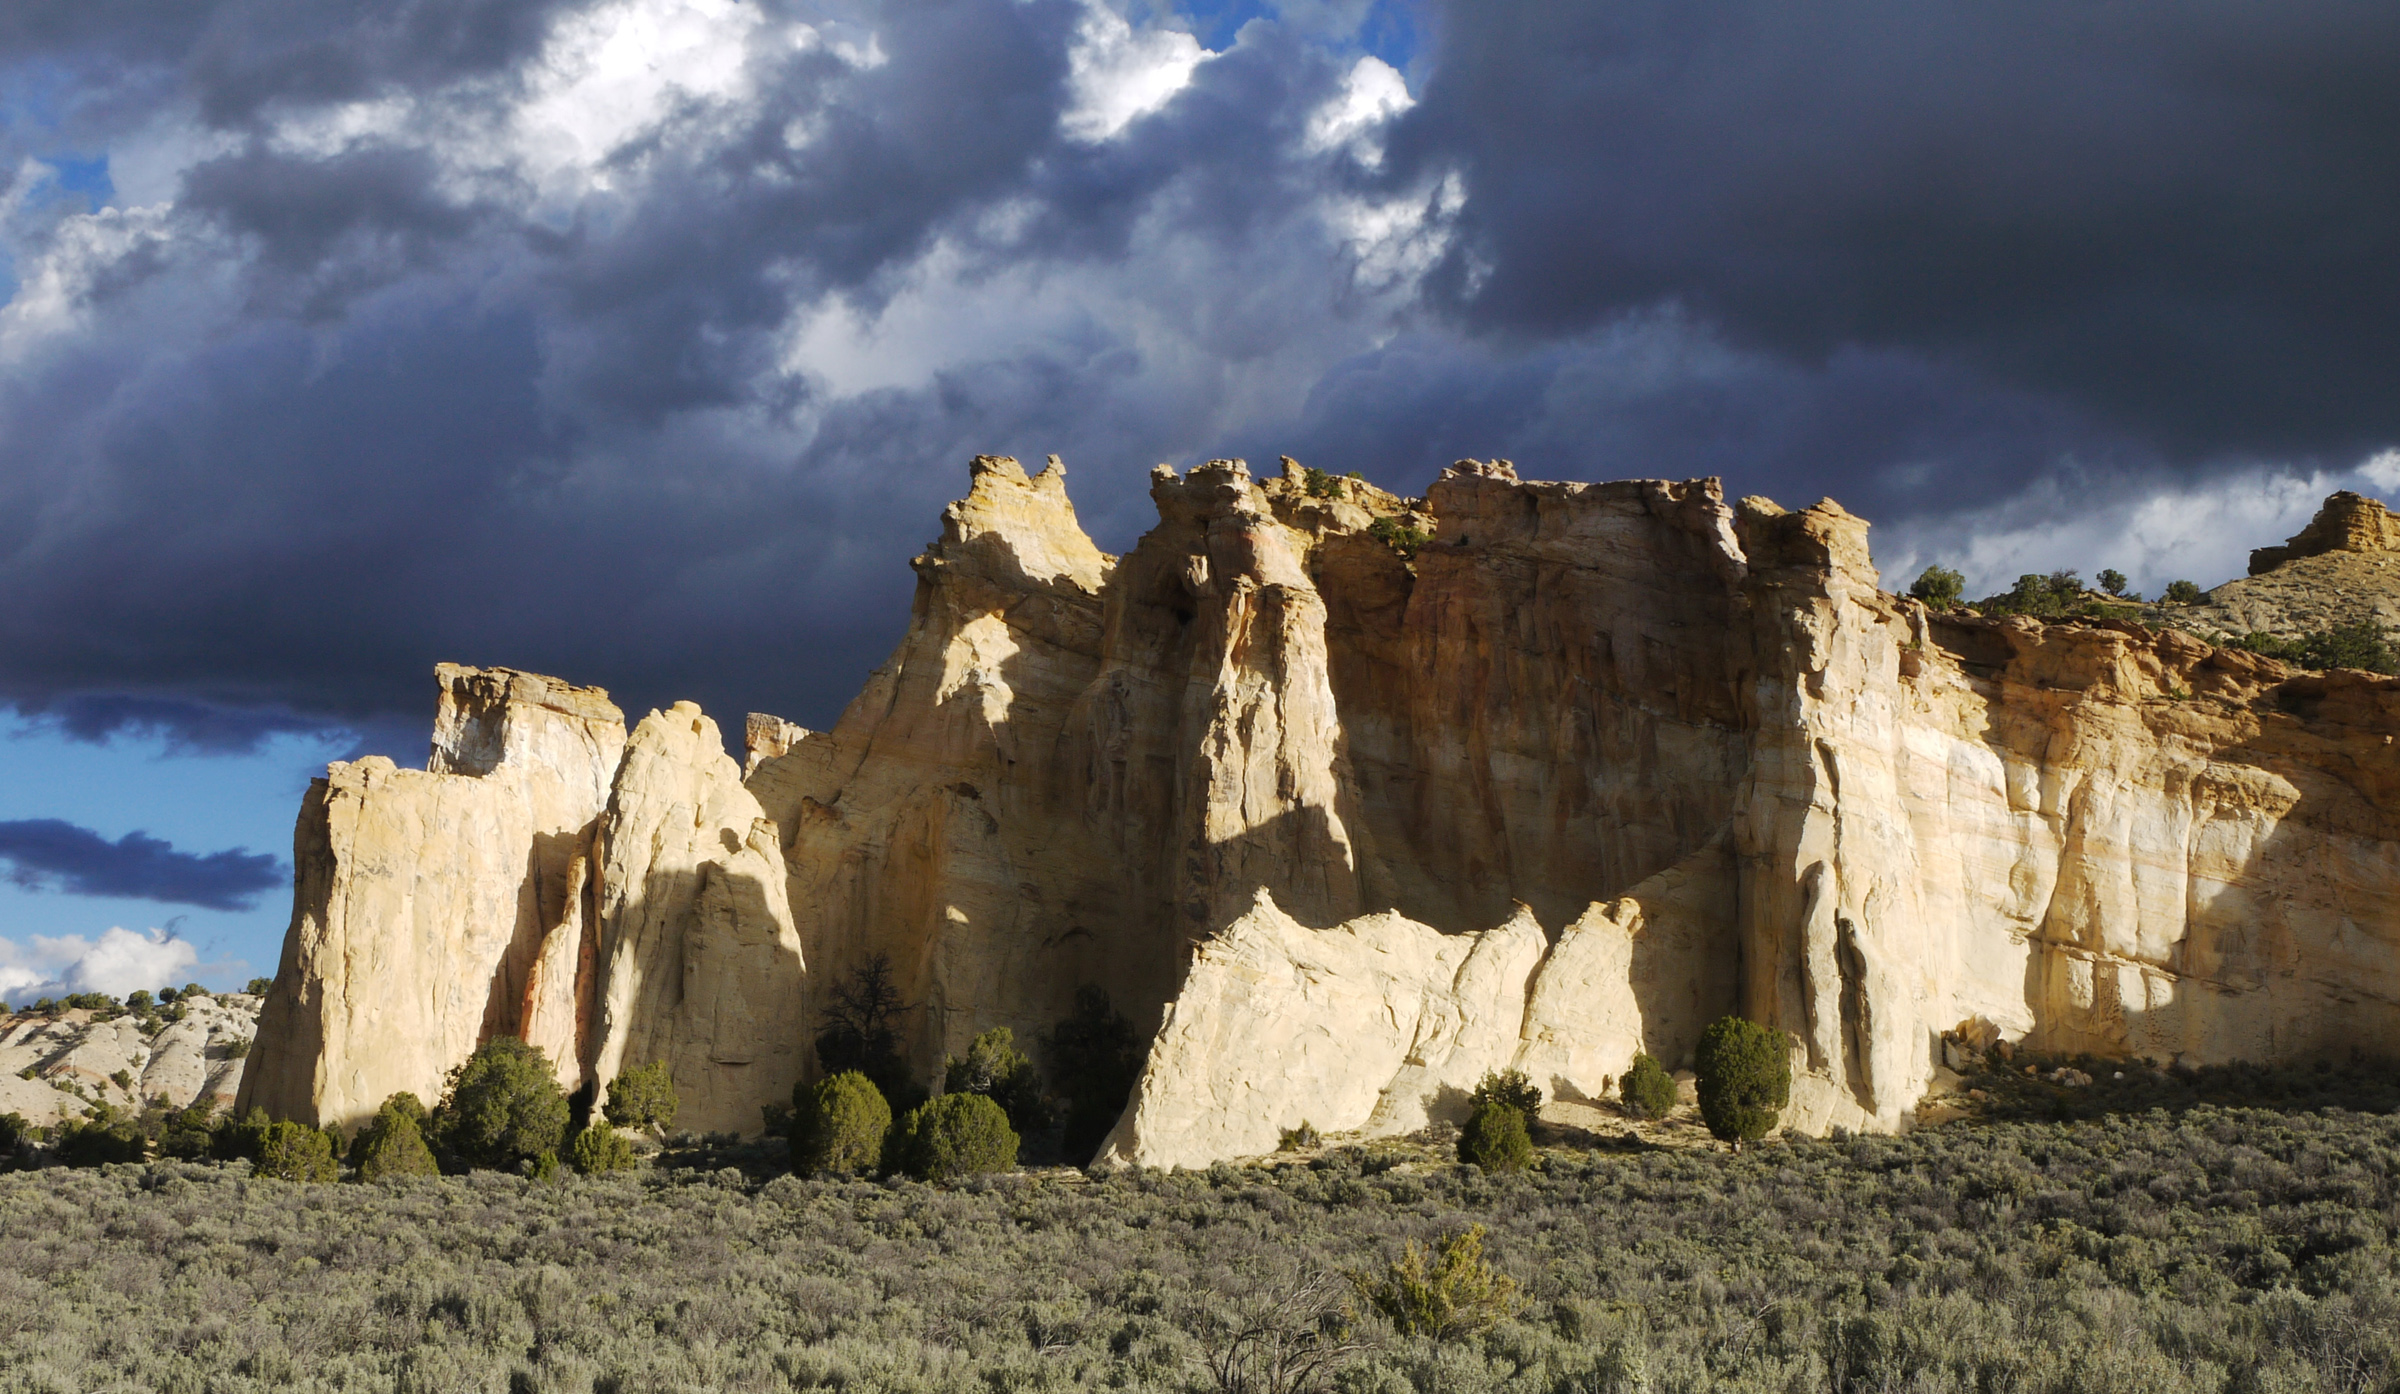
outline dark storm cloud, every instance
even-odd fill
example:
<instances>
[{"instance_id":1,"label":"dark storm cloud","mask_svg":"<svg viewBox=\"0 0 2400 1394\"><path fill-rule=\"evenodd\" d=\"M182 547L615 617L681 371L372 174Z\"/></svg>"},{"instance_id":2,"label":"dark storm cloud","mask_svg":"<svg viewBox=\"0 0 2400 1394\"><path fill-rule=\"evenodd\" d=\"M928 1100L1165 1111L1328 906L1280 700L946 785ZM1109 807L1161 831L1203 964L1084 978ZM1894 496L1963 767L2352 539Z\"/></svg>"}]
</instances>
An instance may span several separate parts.
<instances>
[{"instance_id":1,"label":"dark storm cloud","mask_svg":"<svg viewBox=\"0 0 2400 1394\"><path fill-rule=\"evenodd\" d=\"M221 707L199 702L115 694L80 693L57 698L45 704L27 703L24 713L38 723L74 740L97 744L121 735L161 737L173 748L196 753L239 754L252 752L277 734L313 734L325 729L325 721L264 707Z\"/></svg>"},{"instance_id":2,"label":"dark storm cloud","mask_svg":"<svg viewBox=\"0 0 2400 1394\"><path fill-rule=\"evenodd\" d=\"M1149 463L1284 452L1414 491L1457 455L1508 455L1547 477L1728 474L1739 489L1919 514L2017 487L2066 458L2104 478L2272 447L2336 452L2386 430L2368 386L2400 333L2378 244L2391 241L2387 92L2362 80L2394 54L2373 12L2297 9L2288 31L2231 10L1851 8L1816 21L1747 6L1459 7L1411 69L1425 100L1390 131L1384 162L1324 145L1314 124L1358 54L1294 23L1253 22L1164 105L1099 143L1072 136L1078 0L762 5L718 16L717 38L758 23L731 99L686 92L565 175L516 149L511 115L560 73L536 55L596 5L450 0L362 7L280 0L74 5L0 5L0 77L39 95L0 127L0 155L110 149L129 178L169 167L160 208L15 223L18 276L57 260L64 330L15 333L0 380L0 697L87 739L135 729L224 750L320 720L417 759L436 660L523 666L609 686L632 711L690 696L732 726L747 708L827 723L905 624L908 567L976 453L1065 454L1079 511L1104 546L1125 547L1146 523ZM796 326L840 308L867 330L805 358Z\"/></svg>"},{"instance_id":3,"label":"dark storm cloud","mask_svg":"<svg viewBox=\"0 0 2400 1394\"><path fill-rule=\"evenodd\" d=\"M1540 341L1578 332L1629 310L1670 303L1722 328L1736 343L1809 365L1851 346L1913 352L2059 399L2186 461L2249 452L2340 454L2389 442L2394 432L2393 362L2400 361L2400 125L2400 9L2332 0L2272 5L2157 0L1964 5L1865 0L1830 7L1636 0L1606 5L1460 3L1443 14L1441 51L1396 148L1415 164L1456 162L1471 188L1463 238L1435 283L1468 323Z\"/></svg>"},{"instance_id":4,"label":"dark storm cloud","mask_svg":"<svg viewBox=\"0 0 2400 1394\"><path fill-rule=\"evenodd\" d=\"M269 104L337 101L370 95L390 85L418 85L504 72L536 51L555 13L572 7L561 0L407 0L370 6L303 0L14 0L0 11L0 56L35 56L86 70L87 80L108 81L123 64L174 63L208 122L220 126L241 123Z\"/></svg>"},{"instance_id":5,"label":"dark storm cloud","mask_svg":"<svg viewBox=\"0 0 2400 1394\"><path fill-rule=\"evenodd\" d=\"M191 169L149 274L100 282L108 323L69 352L19 368L0 387L11 436L47 466L0 483L0 579L19 602L0 618L15 701L87 714L66 729L101 732L121 707L77 691L173 692L140 717L197 744L223 739L221 712L261 702L355 728L423 718L433 661L508 663L608 684L635 706L693 696L723 715L756 706L827 721L897 637L912 579L904 561L928 538L975 452L1068 453L1087 518L1123 546L1146 516L1145 472L1182 405L1141 387L1142 355L1113 327L940 370L926 385L824 402L778 362L781 330L795 311L835 292L872 312L937 236L989 275L1032 261L1066 267L1121 258L1139 220L1159 213L1208 243L1258 235L1315 194L1274 167L1306 110L1339 80L1338 64L1266 29L1256 46L1208 65L1169 111L1099 148L1060 138L1074 5L953 3L898 7L875 25L879 62L857 68L814 47L754 58L753 99L736 110L682 111L611 159L614 193L557 223L441 180L436 149L399 130L323 153L258 136ZM232 264L248 282L246 318L159 344L148 328L179 312L179 287ZM1262 350L1279 336L1230 296L1203 328L1231 358ZM1001 237L975 220L1007 200L1027 206L1020 228ZM293 101L337 89L294 78Z\"/></svg>"},{"instance_id":6,"label":"dark storm cloud","mask_svg":"<svg viewBox=\"0 0 2400 1394\"><path fill-rule=\"evenodd\" d=\"M54 818L0 822L0 863L7 863L6 879L25 888L88 896L141 899L231 911L252 909L260 895L290 884L290 868L272 856L235 849L204 855L177 852L170 843L136 831L112 842L89 830Z\"/></svg>"}]
</instances>

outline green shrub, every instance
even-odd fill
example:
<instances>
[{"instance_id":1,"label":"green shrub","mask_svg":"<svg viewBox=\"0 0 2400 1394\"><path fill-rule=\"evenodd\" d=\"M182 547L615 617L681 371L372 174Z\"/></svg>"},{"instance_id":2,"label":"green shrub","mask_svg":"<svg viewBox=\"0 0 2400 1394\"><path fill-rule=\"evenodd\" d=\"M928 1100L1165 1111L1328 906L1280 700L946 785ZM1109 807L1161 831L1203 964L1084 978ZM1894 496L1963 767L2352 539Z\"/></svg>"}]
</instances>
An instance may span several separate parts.
<instances>
[{"instance_id":1,"label":"green shrub","mask_svg":"<svg viewBox=\"0 0 2400 1394\"><path fill-rule=\"evenodd\" d=\"M1990 615L2023 615L2044 619L2066 618L2086 614L2089 606L2077 572L2073 570L2058 570L2045 575L2030 573L2020 576L2010 591L1978 601L1975 607Z\"/></svg>"},{"instance_id":2,"label":"green shrub","mask_svg":"<svg viewBox=\"0 0 2400 1394\"><path fill-rule=\"evenodd\" d=\"M2099 586L2112 597L2121 597L2125 595L2128 579L2124 574L2113 569L2103 569L2098 576Z\"/></svg>"},{"instance_id":3,"label":"green shrub","mask_svg":"<svg viewBox=\"0 0 2400 1394\"><path fill-rule=\"evenodd\" d=\"M18 1160L27 1150L33 1135L33 1127L21 1113L12 1111L0 1115L0 1161Z\"/></svg>"},{"instance_id":4,"label":"green shrub","mask_svg":"<svg viewBox=\"0 0 2400 1394\"><path fill-rule=\"evenodd\" d=\"M1517 1109L1528 1123L1537 1118L1545 1096L1523 1071L1514 1069L1487 1071L1469 1096L1470 1109L1490 1102L1497 1102Z\"/></svg>"},{"instance_id":5,"label":"green shrub","mask_svg":"<svg viewBox=\"0 0 2400 1394\"><path fill-rule=\"evenodd\" d=\"M550 1182L558 1179L564 1174L559 1155L554 1150L544 1150L520 1164L519 1169L532 1180L539 1182Z\"/></svg>"},{"instance_id":6,"label":"green shrub","mask_svg":"<svg viewBox=\"0 0 2400 1394\"><path fill-rule=\"evenodd\" d=\"M821 1173L860 1174L878 1167L892 1124L892 1112L883 1095L866 1075L851 1070L814 1083L796 1087L794 1097L791 1140L794 1171L808 1176Z\"/></svg>"},{"instance_id":7,"label":"green shrub","mask_svg":"<svg viewBox=\"0 0 2400 1394\"><path fill-rule=\"evenodd\" d=\"M148 991L138 989L126 995L124 1003L128 1010L138 1012L150 1009L154 1004L154 999Z\"/></svg>"},{"instance_id":8,"label":"green shrub","mask_svg":"<svg viewBox=\"0 0 2400 1394\"><path fill-rule=\"evenodd\" d=\"M297 1122L284 1121L270 1124L262 1135L253 1174L257 1177L307 1183L336 1181L339 1173L334 1142L326 1132Z\"/></svg>"},{"instance_id":9,"label":"green shrub","mask_svg":"<svg viewBox=\"0 0 2400 1394\"><path fill-rule=\"evenodd\" d=\"M168 1112L163 1119L158 1141L161 1155L172 1159L196 1161L211 1155L217 1130L220 1124L215 1099L202 1095L185 1108Z\"/></svg>"},{"instance_id":10,"label":"green shrub","mask_svg":"<svg viewBox=\"0 0 2400 1394\"><path fill-rule=\"evenodd\" d=\"M1323 1138L1310 1122L1303 1120L1297 1127L1280 1130L1279 1151L1288 1152L1314 1149L1322 1145Z\"/></svg>"},{"instance_id":11,"label":"green shrub","mask_svg":"<svg viewBox=\"0 0 2400 1394\"><path fill-rule=\"evenodd\" d=\"M603 1113L607 1122L617 1127L648 1130L662 1137L677 1115L679 1104L668 1065L663 1060L624 1071L610 1084Z\"/></svg>"},{"instance_id":12,"label":"green shrub","mask_svg":"<svg viewBox=\"0 0 2400 1394\"><path fill-rule=\"evenodd\" d=\"M147 1157L146 1140L131 1123L106 1114L93 1117L66 1121L57 1129L54 1155L61 1164L71 1167L94 1167L115 1163L142 1163Z\"/></svg>"},{"instance_id":13,"label":"green shrub","mask_svg":"<svg viewBox=\"0 0 2400 1394\"><path fill-rule=\"evenodd\" d=\"M2162 598L2167 604L2196 604L2202 601L2204 594L2196 584L2188 580L2176 580L2169 583L2162 594Z\"/></svg>"},{"instance_id":14,"label":"green shrub","mask_svg":"<svg viewBox=\"0 0 2400 1394\"><path fill-rule=\"evenodd\" d=\"M1413 526L1399 516L1387 515L1375 518L1369 525L1368 532L1370 536L1382 542L1404 560L1412 560L1416 554L1435 540L1433 534Z\"/></svg>"},{"instance_id":15,"label":"green shrub","mask_svg":"<svg viewBox=\"0 0 2400 1394\"><path fill-rule=\"evenodd\" d=\"M1442 1240L1437 1250L1427 1251L1412 1240L1381 1276L1354 1274L1352 1280L1361 1297L1403 1333L1451 1342L1477 1333L1512 1315L1519 1305L1516 1283L1492 1268L1482 1255L1484 1227L1479 1224Z\"/></svg>"},{"instance_id":16,"label":"green shrub","mask_svg":"<svg viewBox=\"0 0 2400 1394\"><path fill-rule=\"evenodd\" d=\"M263 1143L272 1123L262 1108L255 1106L240 1119L222 1124L215 1129L212 1144L213 1156L220 1161L248 1160L255 1163L260 1160Z\"/></svg>"},{"instance_id":17,"label":"green shrub","mask_svg":"<svg viewBox=\"0 0 2400 1394\"><path fill-rule=\"evenodd\" d=\"M576 1172L588 1175L627 1169L636 1165L637 1158L631 1141L606 1121L595 1121L576 1134L569 1149L569 1158Z\"/></svg>"},{"instance_id":18,"label":"green shrub","mask_svg":"<svg viewBox=\"0 0 2400 1394\"><path fill-rule=\"evenodd\" d=\"M546 1055L537 1047L511 1036L494 1037L448 1076L446 1094L434 1117L433 1132L436 1145L466 1167L511 1171L543 1153L555 1153L564 1140L569 1120L569 1106Z\"/></svg>"},{"instance_id":19,"label":"green shrub","mask_svg":"<svg viewBox=\"0 0 2400 1394\"><path fill-rule=\"evenodd\" d=\"M1964 578L1960 572L1936 564L1928 566L1910 586L1909 595L1934 610L1948 610L1957 608L1962 597Z\"/></svg>"},{"instance_id":20,"label":"green shrub","mask_svg":"<svg viewBox=\"0 0 2400 1394\"><path fill-rule=\"evenodd\" d=\"M1790 1093L1789 1049L1783 1034L1737 1016L1727 1016L1710 1025L1704 1033L1697 1052L1698 1103L1704 1120L1716 1138L1736 1142L1759 1140L1776 1126Z\"/></svg>"},{"instance_id":21,"label":"green shrub","mask_svg":"<svg viewBox=\"0 0 2400 1394\"><path fill-rule=\"evenodd\" d=\"M229 1041L221 1051L222 1058L228 1060L244 1060L251 1052L253 1043L250 1037L240 1037Z\"/></svg>"},{"instance_id":22,"label":"green shrub","mask_svg":"<svg viewBox=\"0 0 2400 1394\"><path fill-rule=\"evenodd\" d=\"M2257 631L2230 642L2229 646L2312 669L2347 668L2392 675L2400 666L2387 629L2371 617L2325 630L2308 632L2295 639Z\"/></svg>"},{"instance_id":23,"label":"green shrub","mask_svg":"<svg viewBox=\"0 0 2400 1394\"><path fill-rule=\"evenodd\" d=\"M1021 1135L1045 1130L1052 1120L1037 1071L1031 1059L1014 1049L1012 1031L1000 1026L975 1037L965 1058L949 1057L945 1071L945 1093L970 1092L988 1096L1006 1112L1012 1128Z\"/></svg>"},{"instance_id":24,"label":"green shrub","mask_svg":"<svg viewBox=\"0 0 2400 1394\"><path fill-rule=\"evenodd\" d=\"M272 979L264 977L253 977L246 985L244 990L248 995L263 996L269 993L272 987Z\"/></svg>"},{"instance_id":25,"label":"green shrub","mask_svg":"<svg viewBox=\"0 0 2400 1394\"><path fill-rule=\"evenodd\" d=\"M349 1160L361 1182L379 1181L389 1177L437 1175L439 1168L422 1132L429 1120L421 1103L412 1092L403 1091L390 1096L352 1142Z\"/></svg>"},{"instance_id":26,"label":"green shrub","mask_svg":"<svg viewBox=\"0 0 2400 1394\"><path fill-rule=\"evenodd\" d=\"M1630 1068L1619 1085L1623 1102L1642 1116L1654 1119L1664 1119L1670 1115L1678 1099L1677 1085L1672 1076L1658 1060L1645 1053L1637 1053Z\"/></svg>"},{"instance_id":27,"label":"green shrub","mask_svg":"<svg viewBox=\"0 0 2400 1394\"><path fill-rule=\"evenodd\" d=\"M910 1111L895 1136L893 1167L921 1181L943 1181L962 1175L1013 1169L1016 1163L1020 1138L1009 1126L1006 1113L991 1098L975 1093L952 1093L931 1100Z\"/></svg>"},{"instance_id":28,"label":"green shrub","mask_svg":"<svg viewBox=\"0 0 2400 1394\"><path fill-rule=\"evenodd\" d=\"M1477 1165L1487 1172L1500 1173L1520 1171L1533 1159L1525 1112L1513 1105L1489 1098L1475 1105L1459 1134L1458 1157L1461 1162Z\"/></svg>"},{"instance_id":29,"label":"green shrub","mask_svg":"<svg viewBox=\"0 0 2400 1394\"><path fill-rule=\"evenodd\" d=\"M1129 1022L1114 1010L1104 989L1087 984L1076 991L1073 1010L1044 1037L1042 1047L1055 1093L1066 1103L1061 1147L1069 1160L1089 1160L1117 1122L1140 1075L1147 1049Z\"/></svg>"}]
</instances>

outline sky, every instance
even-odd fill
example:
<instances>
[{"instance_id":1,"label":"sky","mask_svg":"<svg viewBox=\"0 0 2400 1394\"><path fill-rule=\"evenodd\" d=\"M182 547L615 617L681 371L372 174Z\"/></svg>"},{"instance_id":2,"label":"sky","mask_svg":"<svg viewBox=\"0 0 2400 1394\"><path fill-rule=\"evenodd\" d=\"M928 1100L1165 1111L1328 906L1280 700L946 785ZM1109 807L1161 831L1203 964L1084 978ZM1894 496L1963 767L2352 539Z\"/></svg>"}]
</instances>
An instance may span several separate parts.
<instances>
[{"instance_id":1,"label":"sky","mask_svg":"<svg viewBox=\"0 0 2400 1394\"><path fill-rule=\"evenodd\" d=\"M272 972L288 910L291 815L326 760L376 752L422 764L437 661L519 666L609 688L631 714L689 697L734 729L751 709L825 726L901 635L918 552L978 453L1061 454L1086 527L1120 551L1147 527L1150 466L1283 455L1416 494L1453 459L1507 457L1535 478L1698 477L1800 506L1829 495L1870 520L1887 586L1941 561L1981 593L2053 567L2213 585L2301 525L2330 490L2399 491L2400 9L2349 0L1873 3L1152 0L12 0L0 9L0 995L241 981Z\"/></svg>"}]
</instances>

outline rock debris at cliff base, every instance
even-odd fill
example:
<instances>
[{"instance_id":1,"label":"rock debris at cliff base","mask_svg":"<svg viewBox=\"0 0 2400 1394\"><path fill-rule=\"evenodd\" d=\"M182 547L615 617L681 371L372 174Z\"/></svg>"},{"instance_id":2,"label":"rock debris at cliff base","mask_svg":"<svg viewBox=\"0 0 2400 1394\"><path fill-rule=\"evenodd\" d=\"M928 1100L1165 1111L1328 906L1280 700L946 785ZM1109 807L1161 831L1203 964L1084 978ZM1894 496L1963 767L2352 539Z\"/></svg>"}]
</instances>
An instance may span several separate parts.
<instances>
[{"instance_id":1,"label":"rock debris at cliff base","mask_svg":"<svg viewBox=\"0 0 2400 1394\"><path fill-rule=\"evenodd\" d=\"M1790 1127L1898 1130L1937 1079L1941 1033L1965 1025L2034 1047L2207 1062L2400 1054L2400 679L2314 672L2141 625L1939 615L1880 589L1863 522L1833 504L1727 503L1716 480L1533 483L1504 462L1461 462L1415 501L1294 465L1260 480L1236 460L1153 474L1159 523L1122 558L1100 553L1077 523L1062 469L985 456L923 556L908 633L830 731L753 715L740 765L689 703L626 727L604 694L524 673L446 667L429 769L337 763L302 806L294 920L241 1101L306 1121L354 1124L398 1088L429 1097L477 1041L507 1032L542 1044L571 1087L666 1058L701 1128L752 1132L816 1065L807 1048L823 988L880 956L910 1005L904 1054L921 1077L995 1025L1034 1041L1093 983L1156 1040L1107 1155L1130 1163L1195 1162L1267 1149L1281 1126L1401 1132L1456 1115L1480 1069L1515 1065L1558 1098L1602 1097L1641 1049L1677 1065L1708 1020L1734 1010L1789 1034L1796 1071Z\"/></svg>"}]
</instances>

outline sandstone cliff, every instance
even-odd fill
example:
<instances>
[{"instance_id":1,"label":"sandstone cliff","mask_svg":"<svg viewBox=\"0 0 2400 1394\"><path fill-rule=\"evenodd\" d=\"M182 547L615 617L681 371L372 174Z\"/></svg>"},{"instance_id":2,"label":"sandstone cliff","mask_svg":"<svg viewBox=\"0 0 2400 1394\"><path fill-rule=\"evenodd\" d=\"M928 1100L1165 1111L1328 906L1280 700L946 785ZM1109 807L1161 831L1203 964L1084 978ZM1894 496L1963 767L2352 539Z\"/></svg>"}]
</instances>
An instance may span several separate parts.
<instances>
[{"instance_id":1,"label":"sandstone cliff","mask_svg":"<svg viewBox=\"0 0 2400 1394\"><path fill-rule=\"evenodd\" d=\"M585 916L577 873L624 748L623 719L602 693L530 674L444 665L437 672L440 700L427 770L405 770L380 757L333 765L305 797L295 835L295 909L278 972L260 1018L261 1057L245 1076L238 1107L316 1123L356 1124L396 1090L438 1099L444 1074L492 1034L519 1030L529 981L548 932Z\"/></svg>"},{"instance_id":2,"label":"sandstone cliff","mask_svg":"<svg viewBox=\"0 0 2400 1394\"><path fill-rule=\"evenodd\" d=\"M1298 469L1256 479L1239 461L1153 475L1160 522L1122 559L1101 553L1077 525L1062 469L987 457L923 557L909 631L830 731L753 715L740 770L696 708L651 714L628 743L598 696L503 672L474 680L525 694L491 709L585 760L511 766L504 740L446 716L432 772L339 765L303 812L296 917L246 1096L299 1116L355 1119L390 1087L438 1093L439 1073L496 1030L545 1042L571 1082L666 1058L709 1126L744 1127L806 1071L819 986L883 955L908 1003L906 1054L921 1075L995 1024L1033 1038L1093 982L1157 1039L1109 1154L1129 1162L1194 1161L1271 1147L1281 1126L1402 1132L1455 1112L1482 1069L1512 1063L1565 1097L1605 1094L1640 1049L1681 1064L1708 1019L1736 1010L1788 1032L1799 1071L1795 1125L1900 1128L1933 1077L1939 1033L1974 1020L2035 1044L2219 1061L2400 1050L2400 680L2312 673L2138 625L1943 618L1879 589L1863 522L1828 501L1799 512L1723 497L1715 482L1527 483L1504 462L1461 462L1417 501Z\"/></svg>"}]
</instances>

